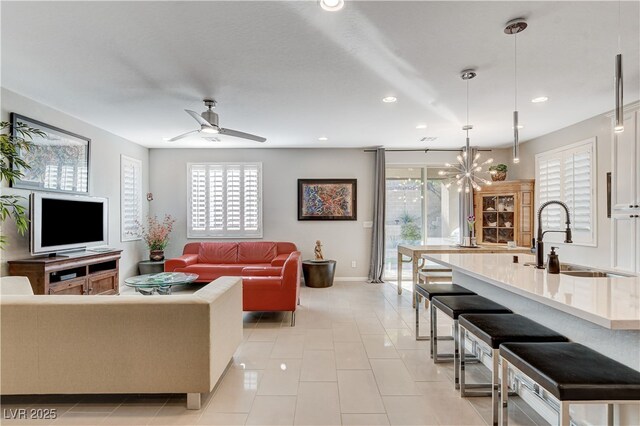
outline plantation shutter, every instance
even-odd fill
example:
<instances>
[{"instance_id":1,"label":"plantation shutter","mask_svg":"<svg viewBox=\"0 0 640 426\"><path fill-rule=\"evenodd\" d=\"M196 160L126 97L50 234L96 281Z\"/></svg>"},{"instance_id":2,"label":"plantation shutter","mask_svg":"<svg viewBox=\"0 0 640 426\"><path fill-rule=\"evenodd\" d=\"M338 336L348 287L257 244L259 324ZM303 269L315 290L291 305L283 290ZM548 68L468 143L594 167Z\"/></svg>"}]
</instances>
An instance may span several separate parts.
<instances>
[{"instance_id":1,"label":"plantation shutter","mask_svg":"<svg viewBox=\"0 0 640 426\"><path fill-rule=\"evenodd\" d=\"M140 231L140 227L142 220L142 161L122 155L121 158L121 241L126 241L137 240L141 238ZM82 174L77 180L82 180Z\"/></svg>"},{"instance_id":2,"label":"plantation shutter","mask_svg":"<svg viewBox=\"0 0 640 426\"><path fill-rule=\"evenodd\" d=\"M539 190L539 205L547 201L554 200L561 200L561 187L562 183L561 178L561 160L558 158L548 158L540 161L536 182ZM561 227L563 214L560 207L552 205L545 209L542 216L542 225L544 229L556 229Z\"/></svg>"},{"instance_id":3,"label":"plantation shutter","mask_svg":"<svg viewBox=\"0 0 640 426\"><path fill-rule=\"evenodd\" d=\"M261 163L210 163L206 164L189 164L190 186L188 237L229 238L262 238Z\"/></svg>"},{"instance_id":4,"label":"plantation shutter","mask_svg":"<svg viewBox=\"0 0 640 426\"><path fill-rule=\"evenodd\" d=\"M595 138L590 140L552 151L536 155L536 181L537 207L548 200L559 200L565 202L569 208L573 235L573 243L591 245L596 243L595 178ZM556 205L551 205L543 212L541 225L543 230L556 229L565 229L565 214L562 208ZM552 234L547 234L544 241L557 242L563 241L563 236Z\"/></svg>"}]
</instances>

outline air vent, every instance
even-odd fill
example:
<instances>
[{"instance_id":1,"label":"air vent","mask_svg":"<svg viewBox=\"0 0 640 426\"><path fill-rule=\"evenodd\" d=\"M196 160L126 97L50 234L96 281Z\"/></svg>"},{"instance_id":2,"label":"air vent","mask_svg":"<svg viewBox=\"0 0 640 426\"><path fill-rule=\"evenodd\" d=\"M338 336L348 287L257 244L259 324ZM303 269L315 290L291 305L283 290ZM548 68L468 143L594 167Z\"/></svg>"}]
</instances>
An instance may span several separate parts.
<instances>
[{"instance_id":1,"label":"air vent","mask_svg":"<svg viewBox=\"0 0 640 426\"><path fill-rule=\"evenodd\" d=\"M438 139L436 138L438 137L424 137L419 140L422 142L432 142Z\"/></svg>"},{"instance_id":2,"label":"air vent","mask_svg":"<svg viewBox=\"0 0 640 426\"><path fill-rule=\"evenodd\" d=\"M220 142L221 140L220 138L216 137L203 137L203 139L205 139L211 142Z\"/></svg>"}]
</instances>

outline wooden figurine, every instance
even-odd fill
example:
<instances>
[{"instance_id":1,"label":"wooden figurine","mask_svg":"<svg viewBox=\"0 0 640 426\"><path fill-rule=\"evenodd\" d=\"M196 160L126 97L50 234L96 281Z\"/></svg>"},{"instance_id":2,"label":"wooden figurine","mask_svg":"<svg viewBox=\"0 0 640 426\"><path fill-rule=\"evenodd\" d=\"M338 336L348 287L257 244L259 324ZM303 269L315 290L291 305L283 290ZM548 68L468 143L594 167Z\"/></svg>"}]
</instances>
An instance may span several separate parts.
<instances>
[{"instance_id":1,"label":"wooden figurine","mask_svg":"<svg viewBox=\"0 0 640 426\"><path fill-rule=\"evenodd\" d=\"M322 251L322 245L320 240L318 240L317 239L316 244L314 251L315 255L315 260L324 260L324 259Z\"/></svg>"}]
</instances>

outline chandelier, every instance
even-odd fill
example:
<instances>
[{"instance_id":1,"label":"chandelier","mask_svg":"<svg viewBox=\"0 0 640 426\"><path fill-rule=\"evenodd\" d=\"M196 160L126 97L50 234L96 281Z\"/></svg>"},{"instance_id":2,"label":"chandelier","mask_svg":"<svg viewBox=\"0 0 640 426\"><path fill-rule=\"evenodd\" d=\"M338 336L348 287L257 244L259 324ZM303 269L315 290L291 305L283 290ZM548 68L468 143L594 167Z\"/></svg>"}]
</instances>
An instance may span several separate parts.
<instances>
[{"instance_id":1,"label":"chandelier","mask_svg":"<svg viewBox=\"0 0 640 426\"><path fill-rule=\"evenodd\" d=\"M494 161L491 157L480 164L480 153L473 153L470 147L469 130L473 129L473 126L469 124L469 80L476 77L477 73L473 70L470 69L462 71L461 78L467 82L467 124L461 128L466 132L466 142L465 147L460 154L456 158L459 164L445 164L446 170L441 170L437 173L446 180L445 188L449 188L455 183L458 187L458 192L470 193L472 188L477 191L481 191L481 185L491 185L492 182L481 175L485 174L488 177L497 171L483 171L483 166L490 164Z\"/></svg>"}]
</instances>

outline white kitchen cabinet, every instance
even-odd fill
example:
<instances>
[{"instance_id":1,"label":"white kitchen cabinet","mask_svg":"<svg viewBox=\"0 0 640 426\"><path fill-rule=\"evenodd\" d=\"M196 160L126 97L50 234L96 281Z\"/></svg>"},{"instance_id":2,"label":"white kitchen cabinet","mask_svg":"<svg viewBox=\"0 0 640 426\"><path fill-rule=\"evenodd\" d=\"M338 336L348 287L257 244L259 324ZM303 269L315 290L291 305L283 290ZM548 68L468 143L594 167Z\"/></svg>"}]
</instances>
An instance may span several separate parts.
<instances>
[{"instance_id":1,"label":"white kitchen cabinet","mask_svg":"<svg viewBox=\"0 0 640 426\"><path fill-rule=\"evenodd\" d=\"M612 222L612 238L613 244L612 251L611 266L618 270L632 272L637 272L640 267L640 249L638 242L640 239L640 215L633 212L627 213L613 214L611 218Z\"/></svg>"},{"instance_id":2,"label":"white kitchen cabinet","mask_svg":"<svg viewBox=\"0 0 640 426\"><path fill-rule=\"evenodd\" d=\"M623 133L614 134L613 140L612 177L612 206L613 210L623 210L640 208L640 173L638 169L640 165L639 161L640 149L638 145L638 111L629 111L624 114L624 123L625 129Z\"/></svg>"},{"instance_id":3,"label":"white kitchen cabinet","mask_svg":"<svg viewBox=\"0 0 640 426\"><path fill-rule=\"evenodd\" d=\"M613 133L612 158L611 203L612 204L611 231L612 250L611 255L611 266L622 271L640 273L640 111L637 106L631 110L626 111L624 117L624 132L617 134Z\"/></svg>"}]
</instances>

